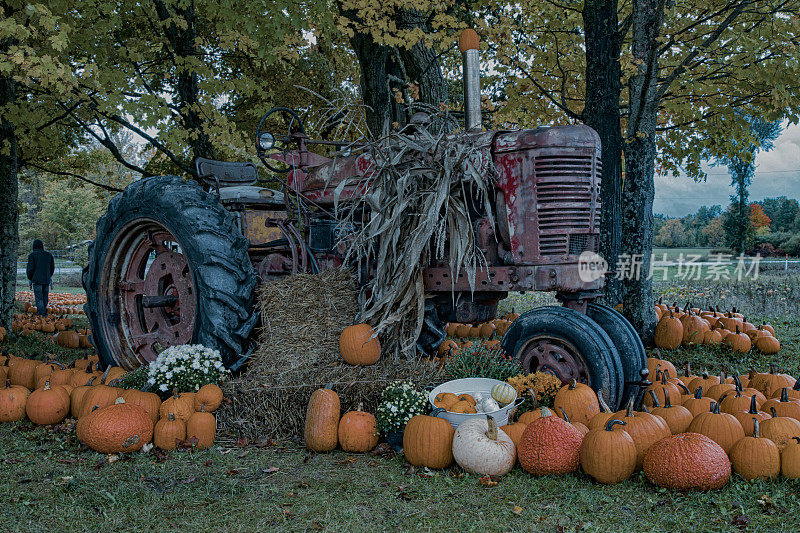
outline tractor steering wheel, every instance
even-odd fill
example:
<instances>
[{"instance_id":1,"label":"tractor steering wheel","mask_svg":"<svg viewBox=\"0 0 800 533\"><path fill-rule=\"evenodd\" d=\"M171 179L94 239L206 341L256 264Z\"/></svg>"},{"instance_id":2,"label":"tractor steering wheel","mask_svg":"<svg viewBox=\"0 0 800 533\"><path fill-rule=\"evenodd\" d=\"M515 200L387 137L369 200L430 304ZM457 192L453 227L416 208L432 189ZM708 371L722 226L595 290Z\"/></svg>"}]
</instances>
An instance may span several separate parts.
<instances>
[{"instance_id":1,"label":"tractor steering wheel","mask_svg":"<svg viewBox=\"0 0 800 533\"><path fill-rule=\"evenodd\" d=\"M305 131L302 121L295 111L289 108L281 107L275 107L266 113L260 120L256 132L255 141L258 156L266 167L270 170L277 173L286 173L293 165L287 164L283 167L274 164L275 160L268 156L279 152L286 153L290 152L292 148L291 144L297 142L296 134L304 135ZM285 127L286 135L276 135L272 131L279 131Z\"/></svg>"}]
</instances>

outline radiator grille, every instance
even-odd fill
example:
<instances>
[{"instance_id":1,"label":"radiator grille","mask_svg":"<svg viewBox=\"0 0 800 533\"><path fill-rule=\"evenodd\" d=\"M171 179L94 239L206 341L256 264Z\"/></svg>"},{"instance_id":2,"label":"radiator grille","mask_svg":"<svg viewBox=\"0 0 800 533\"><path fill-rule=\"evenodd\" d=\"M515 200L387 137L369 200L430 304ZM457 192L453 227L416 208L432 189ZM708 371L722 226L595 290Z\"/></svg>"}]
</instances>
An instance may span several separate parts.
<instances>
[{"instance_id":1,"label":"radiator grille","mask_svg":"<svg viewBox=\"0 0 800 533\"><path fill-rule=\"evenodd\" d=\"M537 211L539 234L539 254L544 256L549 255L580 254L589 243L588 234L594 233L599 217L599 179L595 178L593 171L593 159L591 155L555 155L551 156L539 156L534 159L534 178L536 185ZM595 166L599 174L599 160Z\"/></svg>"}]
</instances>

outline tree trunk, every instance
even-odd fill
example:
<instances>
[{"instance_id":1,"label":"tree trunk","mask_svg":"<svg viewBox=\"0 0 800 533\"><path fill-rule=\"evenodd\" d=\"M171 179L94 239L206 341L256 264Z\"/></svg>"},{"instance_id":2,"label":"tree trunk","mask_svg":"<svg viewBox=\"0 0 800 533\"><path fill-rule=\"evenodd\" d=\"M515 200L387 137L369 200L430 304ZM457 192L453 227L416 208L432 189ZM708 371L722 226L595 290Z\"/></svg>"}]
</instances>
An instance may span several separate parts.
<instances>
[{"instance_id":1,"label":"tree trunk","mask_svg":"<svg viewBox=\"0 0 800 533\"><path fill-rule=\"evenodd\" d=\"M627 144L625 151L625 165L626 173L623 191L623 232L622 249L633 267L622 280L624 313L646 344L652 344L656 318L653 306L652 282L650 271L652 257L654 180L656 149L655 140L658 106L657 83L659 70L656 38L658 37L663 20L665 0L640 0L633 3L632 42L633 59L638 65L638 70L629 81L630 107L628 121Z\"/></svg>"},{"instance_id":2,"label":"tree trunk","mask_svg":"<svg viewBox=\"0 0 800 533\"><path fill-rule=\"evenodd\" d=\"M583 11L583 18L585 30L586 70L585 106L583 114L584 123L596 130L600 137L602 149L602 173L601 192L602 214L600 224L600 254L606 259L611 269L615 269L620 251L622 222L621 209L622 187L622 162L623 140L620 121L621 70L619 61L621 50L618 22L618 0L585 0ZM607 277L605 291L607 303L614 305L622 301L621 283L617 277Z\"/></svg>"},{"instance_id":3,"label":"tree trunk","mask_svg":"<svg viewBox=\"0 0 800 533\"><path fill-rule=\"evenodd\" d=\"M202 157L214 159L214 150L201 113L199 80L196 72L190 67L197 48L197 18L194 1L176 3L172 13L163 0L153 0L160 20L167 23L164 30L171 47L178 67L176 84L174 88L178 96L178 105L182 122L181 126L185 130L194 158ZM177 17L186 23L180 25L176 24L172 17Z\"/></svg>"},{"instance_id":4,"label":"tree trunk","mask_svg":"<svg viewBox=\"0 0 800 533\"><path fill-rule=\"evenodd\" d=\"M404 118L394 97L392 89L403 90L398 81L395 56L392 48L377 44L370 34L356 32L350 41L355 52L361 70L360 86L363 103L367 106L366 113L366 120L369 131L374 138L378 138L388 134L394 121L400 124L405 123ZM397 79L392 81L390 74Z\"/></svg>"},{"instance_id":5,"label":"tree trunk","mask_svg":"<svg viewBox=\"0 0 800 533\"><path fill-rule=\"evenodd\" d=\"M404 102L408 101L408 85L413 82L419 84L419 101L436 107L448 101L447 91L437 54L421 41L409 49L398 47L386 47L375 42L368 30L357 31L350 41L359 63L361 72L360 84L363 102L367 107L366 116L368 128L373 137L379 137L388 133L394 123L401 127L406 124L408 118L405 104L398 102L395 97L397 93L401 94ZM427 32L431 30L426 18L414 10L400 9L395 16L398 29L420 28ZM357 21L355 12L347 12L345 16Z\"/></svg>"},{"instance_id":6,"label":"tree trunk","mask_svg":"<svg viewBox=\"0 0 800 533\"><path fill-rule=\"evenodd\" d=\"M418 83L420 88L419 101L437 108L442 104L447 104L448 100L447 88L442 73L438 54L421 40L409 49L399 47L399 53L405 72L406 81L414 83ZM404 29L420 28L427 32L433 31L428 22L428 18L416 11L410 10L402 10L399 15L400 27Z\"/></svg>"},{"instance_id":7,"label":"tree trunk","mask_svg":"<svg viewBox=\"0 0 800 533\"><path fill-rule=\"evenodd\" d=\"M14 124L4 114L0 118L0 324L9 331L11 323L16 286L17 259L19 246L18 227L18 180L17 141ZM10 75L0 76L0 109L16 100L16 83ZM9 39L0 40L0 53L5 54L14 43Z\"/></svg>"}]
</instances>

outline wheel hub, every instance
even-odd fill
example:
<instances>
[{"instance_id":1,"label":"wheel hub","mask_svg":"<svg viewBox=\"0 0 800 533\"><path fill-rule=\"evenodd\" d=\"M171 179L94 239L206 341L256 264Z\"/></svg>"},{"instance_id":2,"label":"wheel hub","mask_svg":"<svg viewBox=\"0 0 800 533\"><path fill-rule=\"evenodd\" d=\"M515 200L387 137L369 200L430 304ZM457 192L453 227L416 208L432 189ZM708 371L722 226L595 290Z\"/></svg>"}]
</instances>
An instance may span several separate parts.
<instances>
[{"instance_id":1,"label":"wheel hub","mask_svg":"<svg viewBox=\"0 0 800 533\"><path fill-rule=\"evenodd\" d=\"M557 377L565 384L574 379L579 382L591 385L586 367L577 350L572 344L560 338L547 336L538 336L531 339L520 352L519 359L523 367L532 372L540 371L549 373Z\"/></svg>"},{"instance_id":2,"label":"wheel hub","mask_svg":"<svg viewBox=\"0 0 800 533\"><path fill-rule=\"evenodd\" d=\"M128 366L134 367L143 362L153 362L160 352L170 346L190 343L193 335L196 300L193 276L186 257L172 233L155 221L140 222L121 231L112 249L108 270L104 272L101 293L107 295L106 305L102 306L103 324L112 334L105 336L114 340L118 360L130 360Z\"/></svg>"}]
</instances>

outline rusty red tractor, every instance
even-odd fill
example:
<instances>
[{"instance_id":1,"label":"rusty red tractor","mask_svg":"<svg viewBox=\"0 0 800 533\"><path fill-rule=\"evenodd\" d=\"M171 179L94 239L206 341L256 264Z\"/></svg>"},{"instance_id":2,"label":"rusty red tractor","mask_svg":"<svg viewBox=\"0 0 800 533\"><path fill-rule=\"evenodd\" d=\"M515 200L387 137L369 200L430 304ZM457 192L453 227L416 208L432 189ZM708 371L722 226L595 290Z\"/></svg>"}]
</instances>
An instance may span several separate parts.
<instances>
[{"instance_id":1,"label":"rusty red tractor","mask_svg":"<svg viewBox=\"0 0 800 533\"><path fill-rule=\"evenodd\" d=\"M90 261L82 276L87 295L86 313L91 323L94 344L103 362L131 368L154 360L162 349L176 344L200 343L219 350L228 368L237 369L246 361L251 334L258 318L253 306L255 285L298 272L318 272L342 265L346 249L339 221L330 215L336 186L344 179L359 178L369 171L368 149L330 159L312 152L312 146L334 143L307 138L299 115L287 108L275 108L263 117L256 135L256 149L267 167L286 173L282 191L256 186L258 168L253 164L197 160L201 183L174 176L151 177L133 183L112 200L97 224L97 237L89 249ZM594 130L581 124L516 131L481 132L477 49L463 46L466 135L477 135L495 165L498 178L494 190L494 225L485 213L476 220L475 233L489 268L478 271L473 292L463 274L453 281L448 264L429 264L424 274L426 291L433 296L426 307L425 326L417 345L421 351L434 350L445 337L444 322L479 322L494 317L498 302L511 291L552 291L563 305L534 308L518 317L500 342L507 354L520 360L525 369L551 372L565 382L573 378L603 392L608 404L615 408L640 391L646 359L643 345L630 324L617 311L595 302L605 282L601 274L586 268L599 245L600 139ZM266 131L264 125L279 116L288 124L286 131ZM359 195L358 184L346 188L341 197Z\"/></svg>"}]
</instances>

